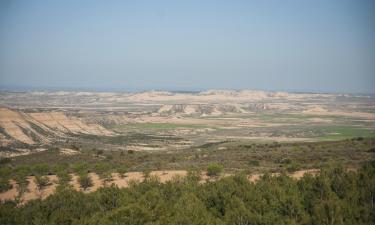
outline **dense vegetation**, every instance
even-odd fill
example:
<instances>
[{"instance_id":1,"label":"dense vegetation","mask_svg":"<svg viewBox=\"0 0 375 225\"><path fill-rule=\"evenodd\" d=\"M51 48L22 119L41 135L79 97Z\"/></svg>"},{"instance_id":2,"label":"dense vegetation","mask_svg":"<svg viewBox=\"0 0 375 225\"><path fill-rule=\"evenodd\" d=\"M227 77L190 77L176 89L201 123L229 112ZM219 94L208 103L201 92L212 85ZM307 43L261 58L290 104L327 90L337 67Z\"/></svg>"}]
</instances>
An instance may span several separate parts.
<instances>
[{"instance_id":1,"label":"dense vegetation","mask_svg":"<svg viewBox=\"0 0 375 225\"><path fill-rule=\"evenodd\" d=\"M217 143L209 143L184 149L169 151L139 151L125 150L113 148L107 149L99 144L95 145L95 143L85 144L81 142L69 142L62 146L57 145L49 150L28 155L15 157L10 160L0 164L13 168L24 167L34 167L39 164L47 164L54 173L56 166L69 167L68 171L80 173L80 169L90 170L105 175L104 172L108 169L117 170L124 165L127 171L142 171L146 169L157 170L161 170L186 169L192 167L197 167L204 170L211 163L220 163L226 172L236 172L240 170L248 170L252 172L280 172L284 170L291 172L296 170L312 168L317 168L333 162L339 162L348 167L357 167L369 160L375 160L375 138L354 138L346 140L333 141L294 143L284 143L270 142L266 143L246 141L224 141ZM80 154L72 155L63 155L58 147L77 150ZM81 165L84 161L86 165ZM103 166L96 166L99 164Z\"/></svg>"},{"instance_id":2,"label":"dense vegetation","mask_svg":"<svg viewBox=\"0 0 375 225\"><path fill-rule=\"evenodd\" d=\"M105 225L110 224L182 224L239 224L325 224L329 225L348 224L375 224L375 162L365 163L358 171L347 171L340 166L323 168L320 174L315 177L308 175L297 181L285 175L274 177L266 175L256 183L250 183L243 174L225 178L218 181L204 184L198 184L197 173L192 172L185 178L177 178L162 185L155 177L150 177L141 183L134 183L129 188L119 189L114 186L102 188L95 192L88 194L77 192L67 186L61 186L56 193L45 200L33 200L20 207L16 206L16 202L6 202L0 206L0 224L91 224Z\"/></svg>"}]
</instances>

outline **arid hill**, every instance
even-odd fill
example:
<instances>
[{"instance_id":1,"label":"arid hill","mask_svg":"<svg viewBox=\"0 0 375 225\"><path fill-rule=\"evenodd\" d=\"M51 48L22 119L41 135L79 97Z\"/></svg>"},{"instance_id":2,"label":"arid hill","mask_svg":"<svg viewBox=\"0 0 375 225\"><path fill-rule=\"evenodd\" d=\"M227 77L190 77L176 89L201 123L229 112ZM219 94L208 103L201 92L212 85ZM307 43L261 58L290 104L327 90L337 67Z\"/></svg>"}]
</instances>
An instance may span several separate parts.
<instances>
[{"instance_id":1,"label":"arid hill","mask_svg":"<svg viewBox=\"0 0 375 225\"><path fill-rule=\"evenodd\" d=\"M113 133L97 124L88 124L82 121L78 118L65 115L63 112L38 112L26 113L6 108L0 108L0 146L6 146L18 143L29 144L29 145L41 143L49 143L54 138L65 137L70 134L83 134L106 135L110 135Z\"/></svg>"}]
</instances>

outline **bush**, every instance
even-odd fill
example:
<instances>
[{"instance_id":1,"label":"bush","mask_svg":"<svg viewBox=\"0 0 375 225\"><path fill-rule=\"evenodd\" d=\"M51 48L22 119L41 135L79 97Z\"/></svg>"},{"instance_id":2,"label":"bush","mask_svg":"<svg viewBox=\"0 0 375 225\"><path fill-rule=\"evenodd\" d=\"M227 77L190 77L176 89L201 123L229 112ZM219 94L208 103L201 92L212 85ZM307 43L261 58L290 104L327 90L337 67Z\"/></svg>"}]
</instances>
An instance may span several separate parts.
<instances>
[{"instance_id":1,"label":"bush","mask_svg":"<svg viewBox=\"0 0 375 225\"><path fill-rule=\"evenodd\" d=\"M128 172L127 167L126 167L123 165L120 166L115 170L119 173L120 177L124 178L125 177L127 172Z\"/></svg>"},{"instance_id":2,"label":"bush","mask_svg":"<svg viewBox=\"0 0 375 225\"><path fill-rule=\"evenodd\" d=\"M0 167L0 178L9 178L12 172L12 169L9 167Z\"/></svg>"},{"instance_id":3,"label":"bush","mask_svg":"<svg viewBox=\"0 0 375 225\"><path fill-rule=\"evenodd\" d=\"M100 177L104 182L105 183L107 183L113 181L112 173L110 172L105 172L101 174Z\"/></svg>"},{"instance_id":4,"label":"bush","mask_svg":"<svg viewBox=\"0 0 375 225\"><path fill-rule=\"evenodd\" d=\"M94 185L93 184L91 177L88 176L88 174L84 173L80 175L78 180L81 188L84 190L86 190Z\"/></svg>"},{"instance_id":5,"label":"bush","mask_svg":"<svg viewBox=\"0 0 375 225\"><path fill-rule=\"evenodd\" d=\"M12 188L12 186L7 179L0 179L0 193L3 192L4 192Z\"/></svg>"},{"instance_id":6,"label":"bush","mask_svg":"<svg viewBox=\"0 0 375 225\"><path fill-rule=\"evenodd\" d=\"M72 144L70 148L74 150L79 151L80 150L79 147L74 144Z\"/></svg>"},{"instance_id":7,"label":"bush","mask_svg":"<svg viewBox=\"0 0 375 225\"><path fill-rule=\"evenodd\" d=\"M11 161L11 159L9 158L0 158L0 165L4 165L10 163Z\"/></svg>"},{"instance_id":8,"label":"bush","mask_svg":"<svg viewBox=\"0 0 375 225\"><path fill-rule=\"evenodd\" d=\"M112 165L108 163L95 163L93 167L93 171L99 174L99 175L110 172L112 168Z\"/></svg>"},{"instance_id":9,"label":"bush","mask_svg":"<svg viewBox=\"0 0 375 225\"><path fill-rule=\"evenodd\" d=\"M58 174L57 175L59 180L59 185L67 185L71 180L71 176L68 172L64 171L60 171L56 173Z\"/></svg>"},{"instance_id":10,"label":"bush","mask_svg":"<svg viewBox=\"0 0 375 225\"><path fill-rule=\"evenodd\" d=\"M213 164L209 164L207 168L207 175L210 176L216 176L220 175L221 171L222 173L223 167L223 166L217 163L211 163Z\"/></svg>"},{"instance_id":11,"label":"bush","mask_svg":"<svg viewBox=\"0 0 375 225\"><path fill-rule=\"evenodd\" d=\"M145 168L142 172L144 177L144 179L148 179L150 177L151 171L149 168Z\"/></svg>"},{"instance_id":12,"label":"bush","mask_svg":"<svg viewBox=\"0 0 375 225\"><path fill-rule=\"evenodd\" d=\"M187 176L187 180L191 182L199 182L201 178L201 171L199 169L195 168L190 168L188 171Z\"/></svg>"},{"instance_id":13,"label":"bush","mask_svg":"<svg viewBox=\"0 0 375 225\"><path fill-rule=\"evenodd\" d=\"M248 160L248 165L251 166L259 166L260 165L259 161L255 160L250 160L249 162Z\"/></svg>"},{"instance_id":14,"label":"bush","mask_svg":"<svg viewBox=\"0 0 375 225\"><path fill-rule=\"evenodd\" d=\"M288 165L287 165L286 169L288 173L289 171L289 173L297 171L301 169L301 165L297 163L293 163L295 162L292 163Z\"/></svg>"},{"instance_id":15,"label":"bush","mask_svg":"<svg viewBox=\"0 0 375 225\"><path fill-rule=\"evenodd\" d=\"M35 180L38 188L40 190L46 187L47 186L51 185L51 183L48 177L44 176L45 177L41 176L35 176Z\"/></svg>"},{"instance_id":16,"label":"bush","mask_svg":"<svg viewBox=\"0 0 375 225\"><path fill-rule=\"evenodd\" d=\"M96 150L96 155L98 156L103 154L103 150Z\"/></svg>"},{"instance_id":17,"label":"bush","mask_svg":"<svg viewBox=\"0 0 375 225\"><path fill-rule=\"evenodd\" d=\"M79 174L88 172L89 168L90 167L86 164L82 163L76 163L71 166L71 167L74 172Z\"/></svg>"},{"instance_id":18,"label":"bush","mask_svg":"<svg viewBox=\"0 0 375 225\"><path fill-rule=\"evenodd\" d=\"M35 175L46 175L50 172L50 168L49 165L45 164L37 164L33 166L32 171L34 174Z\"/></svg>"},{"instance_id":19,"label":"bush","mask_svg":"<svg viewBox=\"0 0 375 225\"><path fill-rule=\"evenodd\" d=\"M363 141L365 139L362 137L357 137L356 140L359 141Z\"/></svg>"}]
</instances>

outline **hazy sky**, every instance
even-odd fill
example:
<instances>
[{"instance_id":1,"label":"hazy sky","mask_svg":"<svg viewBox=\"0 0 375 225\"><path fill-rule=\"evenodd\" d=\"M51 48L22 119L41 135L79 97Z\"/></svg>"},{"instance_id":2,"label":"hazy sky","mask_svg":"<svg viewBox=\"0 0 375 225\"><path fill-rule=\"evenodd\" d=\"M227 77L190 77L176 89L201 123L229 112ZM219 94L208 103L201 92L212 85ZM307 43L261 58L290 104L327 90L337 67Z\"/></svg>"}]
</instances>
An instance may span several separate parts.
<instances>
[{"instance_id":1,"label":"hazy sky","mask_svg":"<svg viewBox=\"0 0 375 225\"><path fill-rule=\"evenodd\" d=\"M61 1L11 0L0 0L0 88L92 89L105 90L136 90L157 89L180 90L223 89L254 89L300 91L345 92L360 92L375 93L375 0L309 0L205 1L154 0L146 1L99 1L65 0Z\"/></svg>"}]
</instances>

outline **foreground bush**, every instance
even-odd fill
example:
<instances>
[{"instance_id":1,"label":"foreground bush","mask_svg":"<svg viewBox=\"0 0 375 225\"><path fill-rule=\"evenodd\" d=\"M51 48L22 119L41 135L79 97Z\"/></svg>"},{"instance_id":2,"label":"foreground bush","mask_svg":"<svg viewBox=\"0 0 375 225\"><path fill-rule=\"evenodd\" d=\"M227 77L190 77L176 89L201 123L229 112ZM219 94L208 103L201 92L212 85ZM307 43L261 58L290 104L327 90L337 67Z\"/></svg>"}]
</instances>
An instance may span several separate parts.
<instances>
[{"instance_id":1,"label":"foreground bush","mask_svg":"<svg viewBox=\"0 0 375 225\"><path fill-rule=\"evenodd\" d=\"M185 224L199 225L210 224L246 224L253 225L294 224L319 225L331 224L335 225L344 224L375 224L375 161L365 165L356 172L347 172L341 167L323 169L320 175L315 177L308 175L297 181L285 175L277 177L265 176L256 183L249 182L245 176L236 176L224 178L216 182L201 184L194 178L194 172L187 178L181 178L162 184L155 179L148 179L141 184L134 183L128 188L120 189L114 186L102 188L95 192L86 195L69 188L60 188L56 194L49 197L45 200L34 200L20 207L11 201L0 205L0 224L61 224L72 225L147 224L164 224L168 225Z\"/></svg>"},{"instance_id":2,"label":"foreground bush","mask_svg":"<svg viewBox=\"0 0 375 225\"><path fill-rule=\"evenodd\" d=\"M52 184L51 183L48 177L36 176L35 175L35 179L38 189L41 190L47 186Z\"/></svg>"},{"instance_id":3,"label":"foreground bush","mask_svg":"<svg viewBox=\"0 0 375 225\"><path fill-rule=\"evenodd\" d=\"M207 170L207 175L210 176L219 176L220 174L223 170L223 166L219 164L216 163L212 163L208 165Z\"/></svg>"},{"instance_id":4,"label":"foreground bush","mask_svg":"<svg viewBox=\"0 0 375 225\"><path fill-rule=\"evenodd\" d=\"M93 184L91 177L89 177L87 173L83 173L81 174L80 175L78 181L79 181L80 187L84 190L86 190L94 185Z\"/></svg>"}]
</instances>

